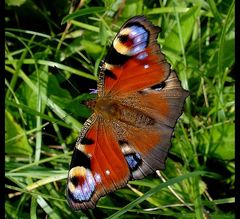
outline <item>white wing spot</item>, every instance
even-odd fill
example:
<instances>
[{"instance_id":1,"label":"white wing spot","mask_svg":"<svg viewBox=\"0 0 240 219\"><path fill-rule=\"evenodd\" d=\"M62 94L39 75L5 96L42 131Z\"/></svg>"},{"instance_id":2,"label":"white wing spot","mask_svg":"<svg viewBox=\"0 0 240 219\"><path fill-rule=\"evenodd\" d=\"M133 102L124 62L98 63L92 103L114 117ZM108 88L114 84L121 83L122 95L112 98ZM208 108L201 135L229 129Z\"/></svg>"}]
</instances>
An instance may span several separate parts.
<instances>
[{"instance_id":1,"label":"white wing spot","mask_svg":"<svg viewBox=\"0 0 240 219\"><path fill-rule=\"evenodd\" d=\"M95 173L94 177L97 183L100 183L101 182L101 178L100 174L96 173Z\"/></svg>"},{"instance_id":2,"label":"white wing spot","mask_svg":"<svg viewBox=\"0 0 240 219\"><path fill-rule=\"evenodd\" d=\"M145 69L149 68L149 66L150 65L146 64L144 66Z\"/></svg>"},{"instance_id":3,"label":"white wing spot","mask_svg":"<svg viewBox=\"0 0 240 219\"><path fill-rule=\"evenodd\" d=\"M106 172L106 175L110 175L110 171L108 170L104 171Z\"/></svg>"}]
</instances>

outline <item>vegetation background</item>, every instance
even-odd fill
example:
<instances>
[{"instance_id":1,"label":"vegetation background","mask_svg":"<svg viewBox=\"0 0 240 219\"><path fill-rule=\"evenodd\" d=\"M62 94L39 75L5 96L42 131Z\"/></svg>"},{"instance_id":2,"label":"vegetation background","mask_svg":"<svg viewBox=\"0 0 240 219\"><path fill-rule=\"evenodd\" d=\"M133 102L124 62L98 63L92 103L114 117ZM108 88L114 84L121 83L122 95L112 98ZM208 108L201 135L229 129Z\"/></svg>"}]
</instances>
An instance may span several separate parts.
<instances>
[{"instance_id":1,"label":"vegetation background","mask_svg":"<svg viewBox=\"0 0 240 219\"><path fill-rule=\"evenodd\" d=\"M234 218L234 184L235 180L234 145L234 45L235 39L234 0L163 0L155 1L131 0L80 1L58 0L6 0L5 35L5 69L6 73L5 84L5 136L6 140L5 153L5 218L55 218L182 218ZM83 123L90 114L83 101L93 97L88 90L96 87L98 67L105 54L114 36L124 22L131 17L143 13L156 25L162 28L158 38L163 52L178 74L184 88L190 91L190 95L187 99L184 112L176 127L166 169L159 175L155 174L142 180L128 182L129 186L101 198L94 210L75 212L69 208L65 196L66 178L73 147Z\"/></svg>"}]
</instances>

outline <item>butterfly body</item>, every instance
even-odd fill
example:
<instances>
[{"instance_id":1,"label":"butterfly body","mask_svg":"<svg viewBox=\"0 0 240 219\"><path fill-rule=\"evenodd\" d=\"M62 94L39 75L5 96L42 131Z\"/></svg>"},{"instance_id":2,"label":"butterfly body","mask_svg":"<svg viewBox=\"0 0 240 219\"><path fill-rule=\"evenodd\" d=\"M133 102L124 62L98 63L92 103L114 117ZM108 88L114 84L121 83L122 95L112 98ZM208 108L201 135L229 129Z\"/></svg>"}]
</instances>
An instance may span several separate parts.
<instances>
[{"instance_id":1,"label":"butterfly body","mask_svg":"<svg viewBox=\"0 0 240 219\"><path fill-rule=\"evenodd\" d=\"M102 196L108 193L124 186L131 179L140 179L152 173L156 170L165 168L165 160L167 156L174 127L179 116L181 115L184 101L188 94L181 86L176 74L171 70L169 65L162 54L156 40L159 31L159 27L153 26L144 16L136 16L125 23L113 41L113 43L102 65L99 73L98 88L98 94L96 99L91 105L94 111L91 117L86 121L75 146L68 176L68 182L67 193L70 206L74 209L83 209L94 208L98 199Z\"/></svg>"},{"instance_id":2,"label":"butterfly body","mask_svg":"<svg viewBox=\"0 0 240 219\"><path fill-rule=\"evenodd\" d=\"M134 108L134 106L125 103L123 102L127 102L127 98L126 100L114 100L106 98L100 98L96 103L95 109L95 113L102 117L105 121L111 122L115 122L117 123L118 121L130 126L142 127L148 125L150 125L154 123L154 119L147 115L143 112L138 109Z\"/></svg>"}]
</instances>

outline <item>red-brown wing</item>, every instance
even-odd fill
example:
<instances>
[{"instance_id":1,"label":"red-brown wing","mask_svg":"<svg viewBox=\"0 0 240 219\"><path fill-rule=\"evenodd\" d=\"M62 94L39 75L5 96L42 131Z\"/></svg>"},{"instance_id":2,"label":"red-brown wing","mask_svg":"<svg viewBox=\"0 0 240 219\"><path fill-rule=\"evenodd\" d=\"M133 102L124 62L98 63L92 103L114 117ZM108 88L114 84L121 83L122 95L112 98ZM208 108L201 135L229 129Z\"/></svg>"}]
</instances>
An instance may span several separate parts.
<instances>
[{"instance_id":1,"label":"red-brown wing","mask_svg":"<svg viewBox=\"0 0 240 219\"><path fill-rule=\"evenodd\" d=\"M153 25L143 16L136 16L125 23L115 38L107 56L101 68L98 87L99 92L99 96L109 95L114 96L120 95L123 96L129 93L132 93L152 86L166 80L170 72L170 67L164 58L157 43L157 36L159 32L159 28Z\"/></svg>"},{"instance_id":2,"label":"red-brown wing","mask_svg":"<svg viewBox=\"0 0 240 219\"><path fill-rule=\"evenodd\" d=\"M123 101L128 107L137 112L137 116L135 125L129 125L120 121L118 126L122 127L122 133L124 133L121 137L120 144L121 148L128 163L132 174L132 179L140 179L156 170L163 169L165 168L165 162L171 143L171 139L175 124L182 112L185 99L189 93L182 88L175 72L171 72L170 76L165 82L161 89L156 89L150 88L134 94Z\"/></svg>"},{"instance_id":3,"label":"red-brown wing","mask_svg":"<svg viewBox=\"0 0 240 219\"><path fill-rule=\"evenodd\" d=\"M106 194L123 186L125 186L130 177L130 171L118 144L115 134L110 125L107 124L94 114L86 121L86 122L84 127L76 144L73 154L68 176L67 193L69 205L76 210L83 209L94 208L98 199Z\"/></svg>"}]
</instances>

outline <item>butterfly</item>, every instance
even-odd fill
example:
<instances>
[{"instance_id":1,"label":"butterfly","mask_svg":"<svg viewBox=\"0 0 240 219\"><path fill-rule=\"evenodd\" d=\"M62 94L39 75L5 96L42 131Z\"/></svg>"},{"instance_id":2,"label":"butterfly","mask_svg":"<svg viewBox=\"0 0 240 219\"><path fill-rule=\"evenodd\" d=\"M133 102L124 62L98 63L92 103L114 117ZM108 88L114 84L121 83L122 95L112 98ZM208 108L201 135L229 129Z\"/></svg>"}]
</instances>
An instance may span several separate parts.
<instances>
[{"instance_id":1,"label":"butterfly","mask_svg":"<svg viewBox=\"0 0 240 219\"><path fill-rule=\"evenodd\" d=\"M157 170L165 169L165 162L171 143L171 139L176 122L179 117L182 113L185 100L189 93L182 88L179 80L175 72L170 69L170 65L166 60L160 50L160 46L157 43L157 38L160 28L154 25L143 16L135 16L127 21L122 27L114 39L112 44L100 68L99 77L97 87L97 97L91 104L94 113L86 120L76 143L73 153L68 175L67 188L67 197L70 207L75 210L94 208L99 198L126 185L129 180L141 179Z\"/></svg>"}]
</instances>

